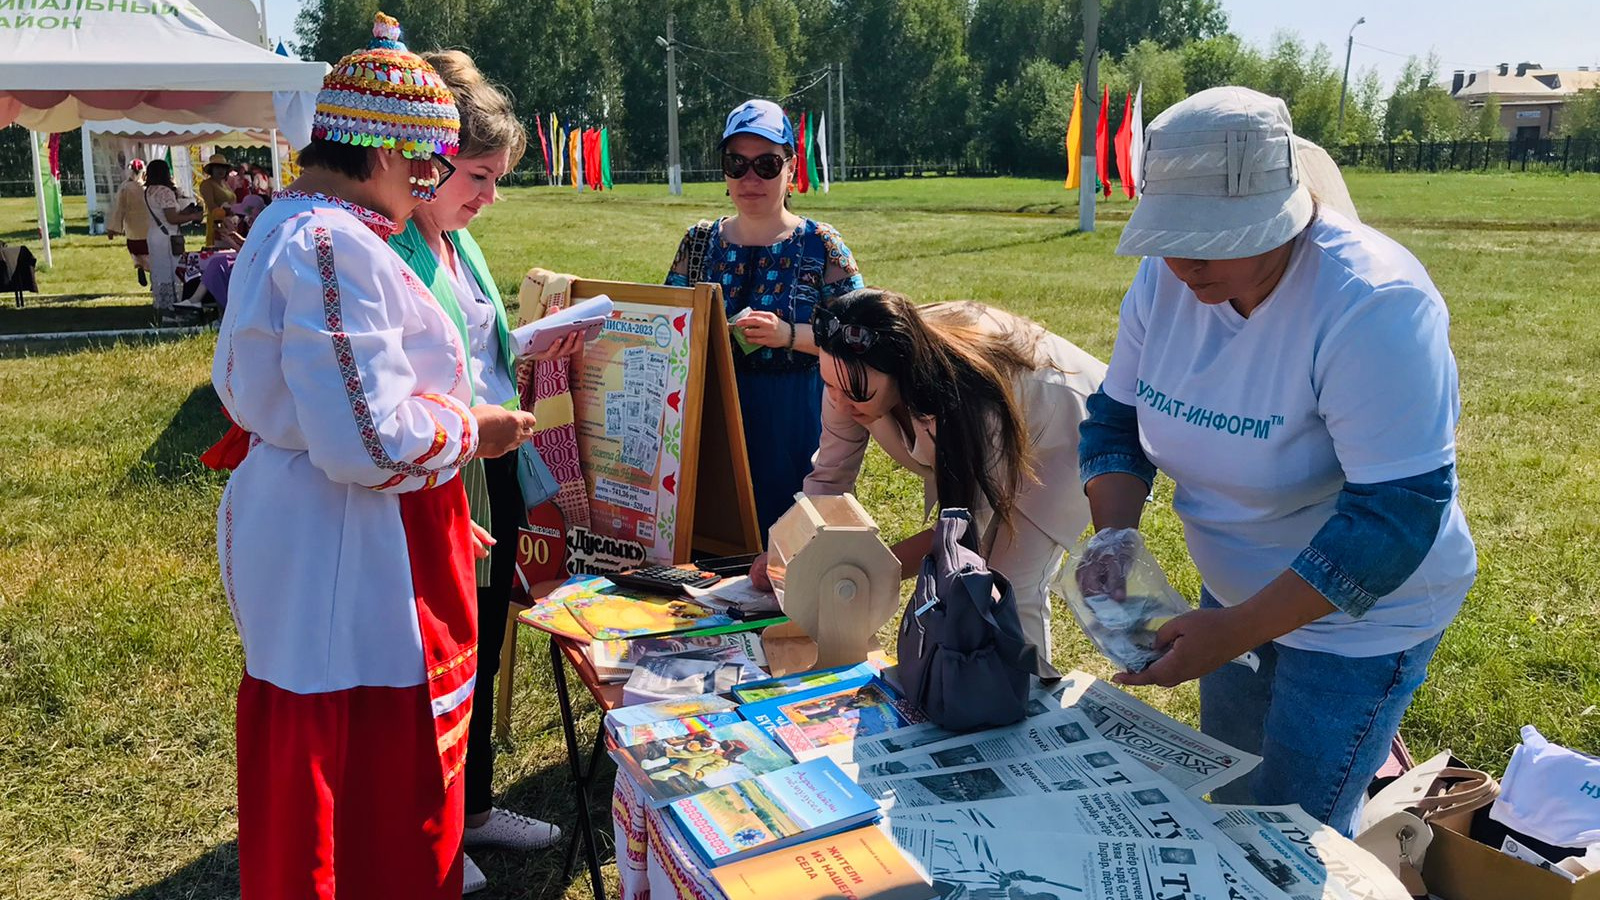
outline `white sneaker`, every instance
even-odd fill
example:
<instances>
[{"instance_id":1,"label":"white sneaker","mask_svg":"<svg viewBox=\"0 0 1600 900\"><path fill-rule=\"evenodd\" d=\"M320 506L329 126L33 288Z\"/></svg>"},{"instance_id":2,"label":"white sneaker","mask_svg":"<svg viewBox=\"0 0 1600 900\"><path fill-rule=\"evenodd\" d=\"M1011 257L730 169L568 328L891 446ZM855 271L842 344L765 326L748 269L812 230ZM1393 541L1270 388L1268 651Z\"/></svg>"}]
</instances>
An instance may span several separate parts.
<instances>
[{"instance_id":1,"label":"white sneaker","mask_svg":"<svg viewBox=\"0 0 1600 900\"><path fill-rule=\"evenodd\" d=\"M542 849L557 844L562 834L561 829L555 825L499 808L493 808L487 821L480 827L465 827L464 832L464 846L490 846L526 850Z\"/></svg>"},{"instance_id":2,"label":"white sneaker","mask_svg":"<svg viewBox=\"0 0 1600 900\"><path fill-rule=\"evenodd\" d=\"M485 875L469 856L463 854L463 866L464 870L463 891L464 896L486 888L488 883Z\"/></svg>"}]
</instances>

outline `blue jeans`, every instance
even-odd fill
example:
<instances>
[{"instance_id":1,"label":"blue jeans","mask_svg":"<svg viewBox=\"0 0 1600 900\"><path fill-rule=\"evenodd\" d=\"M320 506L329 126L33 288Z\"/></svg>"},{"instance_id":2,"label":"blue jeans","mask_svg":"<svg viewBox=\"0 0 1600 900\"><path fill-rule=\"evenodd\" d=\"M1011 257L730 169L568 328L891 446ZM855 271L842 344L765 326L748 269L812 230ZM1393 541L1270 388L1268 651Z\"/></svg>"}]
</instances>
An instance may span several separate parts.
<instances>
[{"instance_id":1,"label":"blue jeans","mask_svg":"<svg viewBox=\"0 0 1600 900\"><path fill-rule=\"evenodd\" d=\"M1213 802L1268 805L1297 804L1347 837L1351 836L1371 780L1385 760L1404 713L1424 678L1442 633L1398 653L1361 659L1270 644L1255 648L1261 662L1259 673L1231 663L1200 679L1201 731L1238 749L1262 756L1263 761L1255 771L1211 793ZM1204 590L1200 606L1216 608L1220 604Z\"/></svg>"}]
</instances>

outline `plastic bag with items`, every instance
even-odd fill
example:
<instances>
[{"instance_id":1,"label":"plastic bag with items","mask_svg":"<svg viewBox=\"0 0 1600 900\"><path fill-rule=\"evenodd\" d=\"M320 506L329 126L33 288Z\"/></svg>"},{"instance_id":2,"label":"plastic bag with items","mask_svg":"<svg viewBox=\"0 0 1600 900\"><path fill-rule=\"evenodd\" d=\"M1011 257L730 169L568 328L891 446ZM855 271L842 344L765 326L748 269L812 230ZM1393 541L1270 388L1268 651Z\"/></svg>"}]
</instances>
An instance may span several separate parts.
<instances>
[{"instance_id":1,"label":"plastic bag with items","mask_svg":"<svg viewBox=\"0 0 1600 900\"><path fill-rule=\"evenodd\" d=\"M1085 539L1068 553L1053 582L1053 591L1067 602L1072 614L1097 649L1116 665L1129 672L1141 672L1164 654L1156 646L1156 634L1165 623L1191 609L1185 599L1172 588L1153 555L1148 551L1137 528L1106 528Z\"/></svg>"}]
</instances>

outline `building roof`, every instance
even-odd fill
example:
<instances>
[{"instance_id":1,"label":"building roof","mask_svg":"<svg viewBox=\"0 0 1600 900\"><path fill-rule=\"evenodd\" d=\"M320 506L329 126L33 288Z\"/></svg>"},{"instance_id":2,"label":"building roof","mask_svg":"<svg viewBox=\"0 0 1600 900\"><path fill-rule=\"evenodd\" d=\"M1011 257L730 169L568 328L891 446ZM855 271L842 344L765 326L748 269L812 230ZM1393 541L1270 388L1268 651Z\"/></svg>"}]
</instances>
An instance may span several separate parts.
<instances>
[{"instance_id":1,"label":"building roof","mask_svg":"<svg viewBox=\"0 0 1600 900\"><path fill-rule=\"evenodd\" d=\"M1468 75L1468 82L1452 94L1455 98L1469 101L1484 100L1493 95L1500 100L1560 102L1581 90L1600 88L1600 71L1590 70L1529 68L1519 76L1513 67L1503 75L1496 68Z\"/></svg>"}]
</instances>

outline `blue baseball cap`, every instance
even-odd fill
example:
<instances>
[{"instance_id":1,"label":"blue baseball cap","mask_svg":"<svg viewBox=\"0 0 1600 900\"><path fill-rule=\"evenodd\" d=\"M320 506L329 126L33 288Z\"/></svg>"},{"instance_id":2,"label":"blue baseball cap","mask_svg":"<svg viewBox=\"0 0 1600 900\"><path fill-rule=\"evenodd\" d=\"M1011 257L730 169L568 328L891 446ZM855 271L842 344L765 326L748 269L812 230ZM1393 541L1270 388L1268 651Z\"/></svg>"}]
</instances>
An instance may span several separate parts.
<instances>
[{"instance_id":1,"label":"blue baseball cap","mask_svg":"<svg viewBox=\"0 0 1600 900\"><path fill-rule=\"evenodd\" d=\"M795 132L789 119L778 104L766 100L752 99L735 108L728 116L722 139L723 146L734 136L740 134L751 134L791 148L795 147Z\"/></svg>"}]
</instances>

